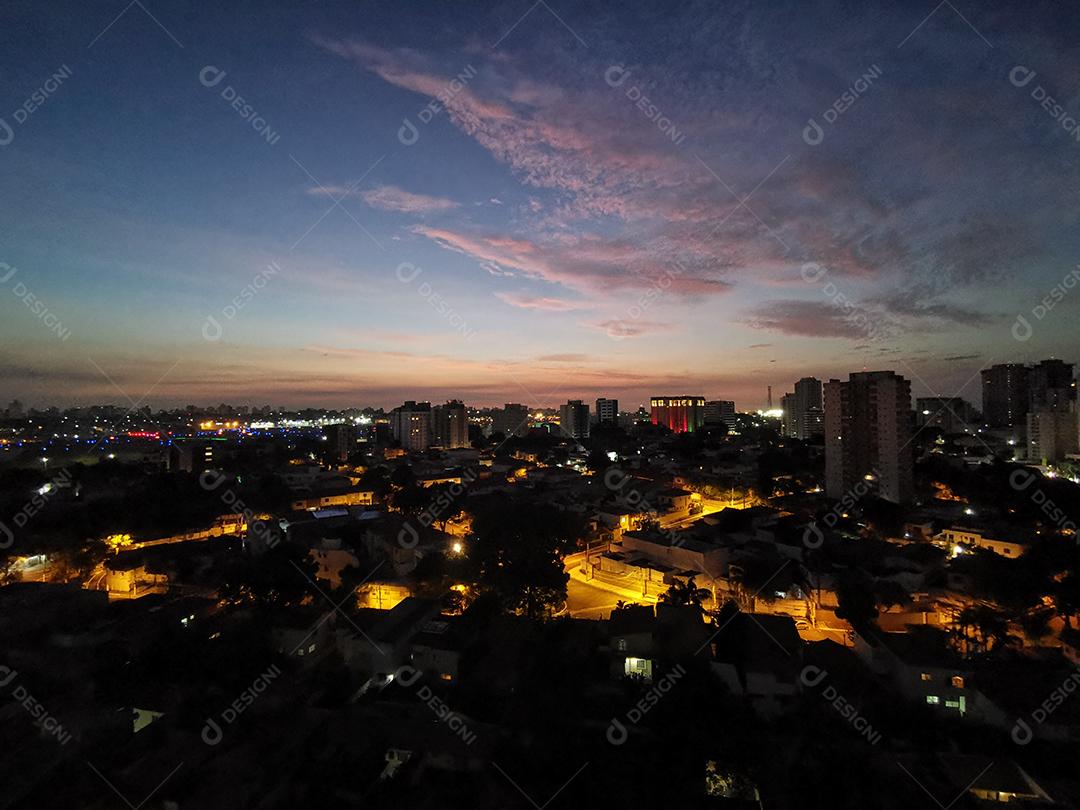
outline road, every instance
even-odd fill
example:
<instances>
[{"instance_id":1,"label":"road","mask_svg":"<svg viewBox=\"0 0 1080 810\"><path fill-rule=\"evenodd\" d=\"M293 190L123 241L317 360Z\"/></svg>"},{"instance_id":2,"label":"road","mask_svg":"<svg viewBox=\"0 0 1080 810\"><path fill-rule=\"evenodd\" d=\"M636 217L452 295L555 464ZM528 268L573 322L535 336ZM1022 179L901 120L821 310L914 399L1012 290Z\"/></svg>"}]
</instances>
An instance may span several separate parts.
<instances>
[{"instance_id":1,"label":"road","mask_svg":"<svg viewBox=\"0 0 1080 810\"><path fill-rule=\"evenodd\" d=\"M619 600L629 603L631 600L617 593L612 592L581 581L572 576L567 584L567 608L569 615L575 618L596 619L608 618L611 611Z\"/></svg>"}]
</instances>

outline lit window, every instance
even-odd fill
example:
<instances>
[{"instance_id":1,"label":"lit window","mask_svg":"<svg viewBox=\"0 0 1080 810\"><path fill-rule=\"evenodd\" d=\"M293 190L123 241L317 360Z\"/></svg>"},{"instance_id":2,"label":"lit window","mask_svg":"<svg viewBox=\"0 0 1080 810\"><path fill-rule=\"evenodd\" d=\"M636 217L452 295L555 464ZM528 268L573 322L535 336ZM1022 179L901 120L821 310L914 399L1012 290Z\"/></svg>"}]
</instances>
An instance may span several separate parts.
<instances>
[{"instance_id":1,"label":"lit window","mask_svg":"<svg viewBox=\"0 0 1080 810\"><path fill-rule=\"evenodd\" d=\"M964 688L964 678L961 676L953 676L950 681L952 687L957 688Z\"/></svg>"},{"instance_id":2,"label":"lit window","mask_svg":"<svg viewBox=\"0 0 1080 810\"><path fill-rule=\"evenodd\" d=\"M926 698L926 703L930 705L939 705L939 697L934 695L927 695Z\"/></svg>"},{"instance_id":3,"label":"lit window","mask_svg":"<svg viewBox=\"0 0 1080 810\"><path fill-rule=\"evenodd\" d=\"M923 672L920 677L922 681L927 681L927 682L932 680L930 673Z\"/></svg>"},{"instance_id":4,"label":"lit window","mask_svg":"<svg viewBox=\"0 0 1080 810\"><path fill-rule=\"evenodd\" d=\"M624 672L627 675L636 675L651 680L652 674L652 665L650 660L630 657L625 659Z\"/></svg>"}]
</instances>

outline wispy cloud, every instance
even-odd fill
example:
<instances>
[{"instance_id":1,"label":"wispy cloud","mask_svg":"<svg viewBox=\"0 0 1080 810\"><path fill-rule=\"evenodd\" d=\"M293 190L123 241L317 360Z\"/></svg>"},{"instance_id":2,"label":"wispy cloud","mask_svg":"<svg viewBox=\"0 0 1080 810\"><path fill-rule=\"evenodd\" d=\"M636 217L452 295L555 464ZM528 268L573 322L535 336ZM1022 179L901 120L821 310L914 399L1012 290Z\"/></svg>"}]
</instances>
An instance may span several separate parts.
<instances>
[{"instance_id":1,"label":"wispy cloud","mask_svg":"<svg viewBox=\"0 0 1080 810\"><path fill-rule=\"evenodd\" d=\"M589 327L603 332L614 338L638 337L653 333L671 331L673 327L669 324L651 321L635 320L610 319L603 321L585 324Z\"/></svg>"},{"instance_id":2,"label":"wispy cloud","mask_svg":"<svg viewBox=\"0 0 1080 810\"><path fill-rule=\"evenodd\" d=\"M522 293L504 292L496 292L496 297L511 306L526 309L553 311L573 311L591 308L587 302L580 302L545 296L535 296Z\"/></svg>"},{"instance_id":3,"label":"wispy cloud","mask_svg":"<svg viewBox=\"0 0 1080 810\"><path fill-rule=\"evenodd\" d=\"M405 191L397 186L385 185L362 191L356 191L344 186L319 186L308 189L308 193L317 196L327 196L338 198L345 196L359 197L369 206L385 210L415 214L448 211L460 207L459 203L449 199Z\"/></svg>"}]
</instances>

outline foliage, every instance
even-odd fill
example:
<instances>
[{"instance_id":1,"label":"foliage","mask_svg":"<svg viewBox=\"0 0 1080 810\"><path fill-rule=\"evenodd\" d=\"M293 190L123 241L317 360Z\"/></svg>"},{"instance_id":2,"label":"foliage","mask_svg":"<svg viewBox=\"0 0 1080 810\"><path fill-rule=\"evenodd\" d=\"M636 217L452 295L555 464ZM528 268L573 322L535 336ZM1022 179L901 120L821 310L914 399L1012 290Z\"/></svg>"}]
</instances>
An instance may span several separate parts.
<instances>
[{"instance_id":1,"label":"foliage","mask_svg":"<svg viewBox=\"0 0 1080 810\"><path fill-rule=\"evenodd\" d=\"M538 504L517 504L500 500L489 500L475 512L473 525L477 538L470 548L470 558L481 586L497 595L504 608L536 619L565 599L568 576L563 570L562 555L576 548L578 541L586 537L586 525L580 516Z\"/></svg>"}]
</instances>

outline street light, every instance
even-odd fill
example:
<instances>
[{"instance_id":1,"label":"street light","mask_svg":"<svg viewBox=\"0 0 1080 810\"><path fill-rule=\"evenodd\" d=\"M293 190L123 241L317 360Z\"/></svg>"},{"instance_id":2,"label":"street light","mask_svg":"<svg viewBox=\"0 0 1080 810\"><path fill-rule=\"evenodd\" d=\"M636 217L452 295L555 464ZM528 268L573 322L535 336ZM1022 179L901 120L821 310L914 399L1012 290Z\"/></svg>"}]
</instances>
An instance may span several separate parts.
<instances>
[{"instance_id":1,"label":"street light","mask_svg":"<svg viewBox=\"0 0 1080 810\"><path fill-rule=\"evenodd\" d=\"M43 469L47 471L47 464L49 459L46 457L42 457L41 460L43 464Z\"/></svg>"}]
</instances>

